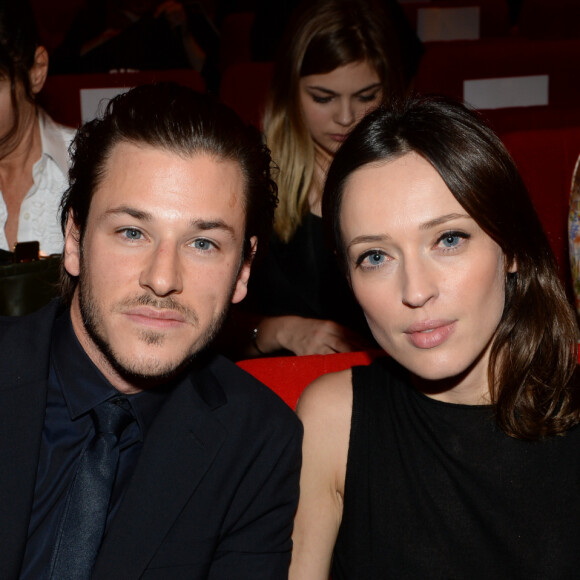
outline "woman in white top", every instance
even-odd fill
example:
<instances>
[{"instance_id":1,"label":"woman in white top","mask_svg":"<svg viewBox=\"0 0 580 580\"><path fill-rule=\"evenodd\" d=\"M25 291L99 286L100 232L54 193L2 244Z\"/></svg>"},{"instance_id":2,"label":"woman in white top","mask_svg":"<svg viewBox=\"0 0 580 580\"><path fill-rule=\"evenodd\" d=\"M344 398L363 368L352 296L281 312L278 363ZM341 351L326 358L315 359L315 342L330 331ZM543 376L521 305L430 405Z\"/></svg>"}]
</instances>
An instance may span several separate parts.
<instances>
[{"instance_id":1,"label":"woman in white top","mask_svg":"<svg viewBox=\"0 0 580 580\"><path fill-rule=\"evenodd\" d=\"M61 253L63 241L58 218L60 199L67 186L68 148L75 130L57 124L37 106L36 97L43 87L48 69L48 54L45 48L39 44L33 14L25 1L1 3L0 11L0 223L4 226L0 230L0 249L13 250L17 242L39 241L42 254Z\"/></svg>"}]
</instances>

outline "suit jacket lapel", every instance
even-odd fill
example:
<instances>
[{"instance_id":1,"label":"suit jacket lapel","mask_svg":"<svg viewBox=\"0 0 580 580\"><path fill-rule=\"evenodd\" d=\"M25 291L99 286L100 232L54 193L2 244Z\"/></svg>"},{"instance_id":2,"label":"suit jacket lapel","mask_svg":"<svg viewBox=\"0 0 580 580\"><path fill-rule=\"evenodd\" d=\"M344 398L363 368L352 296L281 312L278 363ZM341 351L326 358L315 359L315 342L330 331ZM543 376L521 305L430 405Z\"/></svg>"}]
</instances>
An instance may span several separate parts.
<instances>
[{"instance_id":1,"label":"suit jacket lapel","mask_svg":"<svg viewBox=\"0 0 580 580\"><path fill-rule=\"evenodd\" d=\"M0 342L0 350L3 354L0 360L0 497L0 543L2 555L0 559L0 578L17 578L26 543L29 521L33 500L39 453L45 411L50 339L57 304L53 302L50 306L31 316L13 320L6 323L14 325L5 331Z\"/></svg>"},{"instance_id":2,"label":"suit jacket lapel","mask_svg":"<svg viewBox=\"0 0 580 580\"><path fill-rule=\"evenodd\" d=\"M223 443L225 436L225 428L211 415L211 408L224 403L223 392L213 376L208 372L194 378L197 390L187 381L179 385L164 404L148 433L135 471L124 499L99 552L93 578L128 577L139 577L145 569L185 504L190 498L211 464ZM203 391L210 393L209 402L203 398Z\"/></svg>"}]
</instances>

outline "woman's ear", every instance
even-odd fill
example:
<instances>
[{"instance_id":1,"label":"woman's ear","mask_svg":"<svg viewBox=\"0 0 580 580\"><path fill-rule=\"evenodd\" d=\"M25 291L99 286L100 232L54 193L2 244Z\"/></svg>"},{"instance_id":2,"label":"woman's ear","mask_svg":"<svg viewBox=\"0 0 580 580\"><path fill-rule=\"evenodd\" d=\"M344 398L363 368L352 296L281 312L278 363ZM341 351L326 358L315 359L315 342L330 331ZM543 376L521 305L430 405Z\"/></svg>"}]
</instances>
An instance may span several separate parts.
<instances>
[{"instance_id":1,"label":"woman's ear","mask_svg":"<svg viewBox=\"0 0 580 580\"><path fill-rule=\"evenodd\" d=\"M36 48L35 54L34 63L29 72L29 77L31 90L34 95L38 94L44 86L48 72L49 57L46 48L40 46Z\"/></svg>"}]
</instances>

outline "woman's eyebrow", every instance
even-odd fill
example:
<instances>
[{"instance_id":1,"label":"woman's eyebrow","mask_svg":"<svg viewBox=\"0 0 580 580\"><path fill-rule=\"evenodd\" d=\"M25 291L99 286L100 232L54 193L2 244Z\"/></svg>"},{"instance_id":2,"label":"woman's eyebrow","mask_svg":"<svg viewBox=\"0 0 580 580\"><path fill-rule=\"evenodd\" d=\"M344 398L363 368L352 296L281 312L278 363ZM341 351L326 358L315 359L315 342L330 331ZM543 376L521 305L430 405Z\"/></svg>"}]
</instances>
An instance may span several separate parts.
<instances>
[{"instance_id":1,"label":"woman's eyebrow","mask_svg":"<svg viewBox=\"0 0 580 580\"><path fill-rule=\"evenodd\" d=\"M336 92L321 86L313 85L308 85L305 87L309 90L315 90L331 95L336 95L339 93L336 93Z\"/></svg>"},{"instance_id":2,"label":"woman's eyebrow","mask_svg":"<svg viewBox=\"0 0 580 580\"><path fill-rule=\"evenodd\" d=\"M419 230L426 230L437 227L443 224L456 219L473 219L469 214L451 213L430 220L419 225ZM346 247L347 251L351 247L358 244L374 243L378 243L390 240L392 239L390 235L384 233L382 234L370 234L357 236L350 241Z\"/></svg>"},{"instance_id":3,"label":"woman's eyebrow","mask_svg":"<svg viewBox=\"0 0 580 580\"><path fill-rule=\"evenodd\" d=\"M347 250L353 246L358 244L367 243L374 243L383 242L391 239L391 236L384 234L378 234L374 235L361 235L356 237L352 239L346 247Z\"/></svg>"},{"instance_id":4,"label":"woman's eyebrow","mask_svg":"<svg viewBox=\"0 0 580 580\"><path fill-rule=\"evenodd\" d=\"M324 93L330 95L337 95L338 93L322 86L314 85L308 85L305 87L309 90L316 90ZM381 87L381 83L377 82L360 89L356 93L352 93L356 96L368 91Z\"/></svg>"},{"instance_id":5,"label":"woman's eyebrow","mask_svg":"<svg viewBox=\"0 0 580 580\"><path fill-rule=\"evenodd\" d=\"M470 215L466 214L456 213L451 213L433 219L423 223L419 227L420 230L427 230L432 228L437 227L449 221L463 218L472 219Z\"/></svg>"},{"instance_id":6,"label":"woman's eyebrow","mask_svg":"<svg viewBox=\"0 0 580 580\"><path fill-rule=\"evenodd\" d=\"M362 93L376 89L381 87L381 83L377 82L367 86L367 87L361 89L355 93L353 94L356 96L360 95Z\"/></svg>"}]
</instances>

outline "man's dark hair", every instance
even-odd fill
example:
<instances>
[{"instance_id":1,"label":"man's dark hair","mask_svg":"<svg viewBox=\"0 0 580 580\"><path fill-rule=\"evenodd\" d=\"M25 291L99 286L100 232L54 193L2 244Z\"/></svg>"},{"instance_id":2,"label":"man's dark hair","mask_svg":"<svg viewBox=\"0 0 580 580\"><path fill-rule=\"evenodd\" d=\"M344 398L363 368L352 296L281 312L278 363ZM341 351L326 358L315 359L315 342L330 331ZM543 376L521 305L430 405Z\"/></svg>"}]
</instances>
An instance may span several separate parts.
<instances>
[{"instance_id":1,"label":"man's dark hair","mask_svg":"<svg viewBox=\"0 0 580 580\"><path fill-rule=\"evenodd\" d=\"M103 116L87 123L79 129L71 146L72 163L69 173L70 183L61 203L61 226L64 234L69 215L79 229L81 247L93 194L105 176L107 162L117 144L125 142L148 145L188 157L197 154L210 154L222 160L230 160L239 163L245 179L244 189L245 197L244 205L246 217L244 252L244 260L252 259L250 238L255 235L259 241L256 259L263 253L271 234L274 212L277 202L277 187L270 174L271 163L270 152L264 144L259 131L252 126L244 124L234 112L210 95L202 94L175 83L159 83L139 86L111 100ZM61 292L64 300L70 304L78 279L61 268Z\"/></svg>"}]
</instances>

